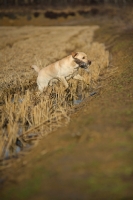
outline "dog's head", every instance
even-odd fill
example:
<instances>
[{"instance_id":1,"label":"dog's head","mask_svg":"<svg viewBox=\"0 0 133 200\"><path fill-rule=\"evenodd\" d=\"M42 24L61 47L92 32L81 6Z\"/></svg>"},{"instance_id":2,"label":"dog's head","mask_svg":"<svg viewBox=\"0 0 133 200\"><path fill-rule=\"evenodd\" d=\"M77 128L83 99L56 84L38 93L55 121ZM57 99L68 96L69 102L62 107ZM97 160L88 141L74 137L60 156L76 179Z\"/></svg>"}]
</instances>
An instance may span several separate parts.
<instances>
[{"instance_id":1,"label":"dog's head","mask_svg":"<svg viewBox=\"0 0 133 200\"><path fill-rule=\"evenodd\" d=\"M87 55L83 52L72 52L72 54L71 54L74 60L79 66L80 67L86 69L87 69L90 64L91 66L91 62L92 61L88 60Z\"/></svg>"}]
</instances>

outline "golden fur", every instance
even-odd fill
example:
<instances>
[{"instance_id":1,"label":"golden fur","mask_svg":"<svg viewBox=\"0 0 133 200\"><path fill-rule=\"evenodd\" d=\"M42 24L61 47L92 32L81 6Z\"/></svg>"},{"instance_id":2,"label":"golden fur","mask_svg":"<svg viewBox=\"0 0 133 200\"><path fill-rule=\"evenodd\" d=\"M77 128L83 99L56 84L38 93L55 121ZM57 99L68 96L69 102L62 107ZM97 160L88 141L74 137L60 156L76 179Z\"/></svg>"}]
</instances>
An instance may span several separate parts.
<instances>
[{"instance_id":1,"label":"golden fur","mask_svg":"<svg viewBox=\"0 0 133 200\"><path fill-rule=\"evenodd\" d=\"M39 67L35 65L32 65L32 68L35 69L36 72L38 72L37 82L38 88L40 92L43 92L44 88L46 89L46 88L50 82L50 81L54 79L62 81L66 89L67 87L68 89L68 84L66 80L67 80L71 78L77 79L79 80L83 80L83 76L82 78L78 73L79 63L78 65L75 61L75 59L77 59L82 62L86 64L86 65L90 65L91 63L91 61L88 61L87 55L83 52L79 52L75 53L73 52L72 54L56 62L49 65L48 66L41 69L39 69Z\"/></svg>"}]
</instances>

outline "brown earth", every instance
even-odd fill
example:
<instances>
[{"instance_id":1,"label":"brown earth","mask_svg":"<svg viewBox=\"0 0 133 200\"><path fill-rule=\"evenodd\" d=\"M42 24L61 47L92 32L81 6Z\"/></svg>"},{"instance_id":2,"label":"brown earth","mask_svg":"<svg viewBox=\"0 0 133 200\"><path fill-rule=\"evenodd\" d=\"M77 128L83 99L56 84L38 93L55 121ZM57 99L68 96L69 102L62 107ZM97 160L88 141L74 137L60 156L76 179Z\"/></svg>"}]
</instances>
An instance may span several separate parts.
<instances>
[{"instance_id":1,"label":"brown earth","mask_svg":"<svg viewBox=\"0 0 133 200\"><path fill-rule=\"evenodd\" d=\"M127 25L127 18L116 21L113 19L101 19L95 18L95 24L101 25L95 36L95 40L105 42L110 51L112 68L118 70L113 72L100 74L99 83L102 87L98 95L85 100L81 104L75 108L75 113L71 116L71 120L68 125L57 130L41 140L38 145L31 150L31 152L11 161L12 165L11 167L3 171L1 181L1 199L44 199L48 200L55 199L77 199L81 200L96 199L100 200L107 199L121 199L119 200L133 199L133 162L132 158L133 146L133 69L133 59L132 55L133 47L133 24L130 20ZM92 22L85 20L84 25L91 24ZM75 21L76 24L80 22Z\"/></svg>"}]
</instances>

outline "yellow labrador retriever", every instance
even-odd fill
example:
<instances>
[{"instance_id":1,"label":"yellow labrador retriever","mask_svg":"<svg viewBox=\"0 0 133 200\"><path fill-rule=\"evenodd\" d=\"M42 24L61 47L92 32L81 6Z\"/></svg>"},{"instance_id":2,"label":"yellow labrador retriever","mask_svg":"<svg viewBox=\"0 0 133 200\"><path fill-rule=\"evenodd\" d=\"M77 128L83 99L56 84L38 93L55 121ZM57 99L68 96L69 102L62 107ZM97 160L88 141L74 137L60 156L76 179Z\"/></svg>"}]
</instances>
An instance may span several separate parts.
<instances>
[{"instance_id":1,"label":"yellow labrador retriever","mask_svg":"<svg viewBox=\"0 0 133 200\"><path fill-rule=\"evenodd\" d=\"M38 66L34 65L30 66L37 72L38 72L37 82L38 88L40 92L43 92L44 88L45 90L46 88L50 82L50 81L54 79L61 80L66 88L68 88L68 84L66 80L72 78L80 80L83 80L83 76L82 78L78 73L78 69L79 67L83 68L87 70L89 65L91 64L91 61L88 60L87 55L83 52L73 52L72 54L64 58L41 69Z\"/></svg>"}]
</instances>

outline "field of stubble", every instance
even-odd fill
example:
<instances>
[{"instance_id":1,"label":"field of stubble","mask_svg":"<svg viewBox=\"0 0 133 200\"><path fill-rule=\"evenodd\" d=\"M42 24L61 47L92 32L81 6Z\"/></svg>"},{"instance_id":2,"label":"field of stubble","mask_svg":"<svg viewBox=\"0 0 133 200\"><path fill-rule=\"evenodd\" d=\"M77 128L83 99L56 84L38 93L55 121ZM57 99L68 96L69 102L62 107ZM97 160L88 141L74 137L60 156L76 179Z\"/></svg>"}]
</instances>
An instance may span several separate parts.
<instances>
[{"instance_id":1,"label":"field of stubble","mask_svg":"<svg viewBox=\"0 0 133 200\"><path fill-rule=\"evenodd\" d=\"M0 131L0 155L7 158L13 155L16 155L17 152L26 147L32 142L36 142L39 137L45 136L49 133L54 130L62 124L61 120L64 118L63 124L68 124L74 103L80 95L80 100L84 99L89 93L90 90L97 90L98 87L97 82L100 72L105 68L109 66L109 52L105 50L104 44L93 42L94 31L98 29L98 26L94 26L56 27L28 27L1 27L0 30L0 101L0 126L2 127ZM85 77L85 82L76 81L71 79L69 82L69 91L65 91L65 89L61 83L55 84L51 87L48 88L47 94L44 94L38 97L36 93L37 89L36 80L37 75L30 67L33 63L41 67L45 67L49 64L54 62L70 54L73 51L83 51L88 55L88 59L92 60L92 64L90 67L90 73L88 73L83 70L79 70L81 75Z\"/></svg>"}]
</instances>

